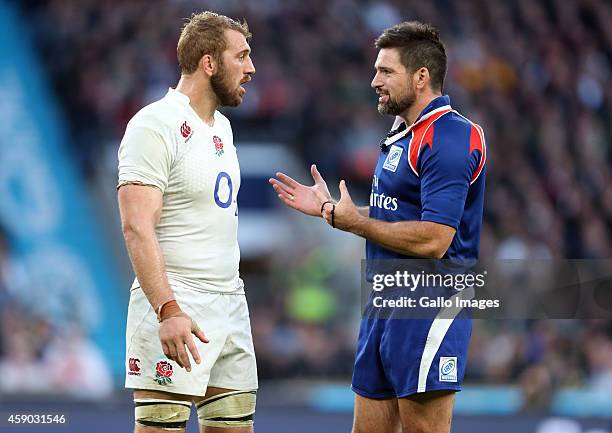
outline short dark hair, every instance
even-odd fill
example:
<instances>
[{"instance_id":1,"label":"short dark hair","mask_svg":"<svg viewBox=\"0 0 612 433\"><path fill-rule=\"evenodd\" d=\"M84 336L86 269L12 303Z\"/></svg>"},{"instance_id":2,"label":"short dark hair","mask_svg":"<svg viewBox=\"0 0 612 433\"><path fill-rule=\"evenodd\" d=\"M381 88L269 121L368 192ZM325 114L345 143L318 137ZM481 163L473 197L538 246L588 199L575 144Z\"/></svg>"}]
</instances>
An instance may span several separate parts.
<instances>
[{"instance_id":1,"label":"short dark hair","mask_svg":"<svg viewBox=\"0 0 612 433\"><path fill-rule=\"evenodd\" d=\"M445 46L439 38L439 31L431 25L415 21L401 23L385 30L375 41L375 47L379 49L386 48L395 48L399 50L401 62L411 74L422 67L426 67L430 73L432 91L442 91L447 67L447 58Z\"/></svg>"}]
</instances>

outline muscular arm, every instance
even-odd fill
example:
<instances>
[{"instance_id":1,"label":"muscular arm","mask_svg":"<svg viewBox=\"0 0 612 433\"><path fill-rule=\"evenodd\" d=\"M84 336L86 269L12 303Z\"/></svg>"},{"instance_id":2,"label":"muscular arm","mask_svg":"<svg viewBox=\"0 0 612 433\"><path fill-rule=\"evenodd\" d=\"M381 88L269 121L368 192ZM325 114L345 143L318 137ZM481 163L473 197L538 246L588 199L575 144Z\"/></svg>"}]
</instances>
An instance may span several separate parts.
<instances>
[{"instance_id":1,"label":"muscular arm","mask_svg":"<svg viewBox=\"0 0 612 433\"><path fill-rule=\"evenodd\" d=\"M340 199L333 207L330 203L323 208L323 216L328 223L332 224L331 212L334 211L334 227L353 233L379 245L404 255L429 258L442 258L448 249L455 234L456 230L450 226L430 221L406 221L390 222L367 217L363 215L364 207L356 207L352 201L345 182L341 181L339 187L341 195Z\"/></svg>"},{"instance_id":2,"label":"muscular arm","mask_svg":"<svg viewBox=\"0 0 612 433\"><path fill-rule=\"evenodd\" d=\"M164 258L156 234L155 229L160 219L163 203L163 192L167 185L173 154L172 146L155 127L138 125L127 128L118 153L119 159L119 182L118 199L123 233L131 261L142 290L158 317L160 342L165 355L187 371L191 371L191 364L186 347L192 355L195 362L200 364L200 356L193 339L192 334L204 343L208 342L206 336L189 315L182 311L176 300L166 275Z\"/></svg>"},{"instance_id":3,"label":"muscular arm","mask_svg":"<svg viewBox=\"0 0 612 433\"><path fill-rule=\"evenodd\" d=\"M410 221L388 222L370 218L361 218L349 231L396 252L404 255L431 258L442 258L448 249L456 232L454 228L445 225L427 221Z\"/></svg>"},{"instance_id":4,"label":"muscular arm","mask_svg":"<svg viewBox=\"0 0 612 433\"><path fill-rule=\"evenodd\" d=\"M360 214L365 217L368 217L369 215L369 206L358 206L357 209Z\"/></svg>"},{"instance_id":5,"label":"muscular arm","mask_svg":"<svg viewBox=\"0 0 612 433\"><path fill-rule=\"evenodd\" d=\"M155 232L155 227L159 221L162 207L162 193L158 188L142 185L128 184L120 187L118 193L119 209L120 209L122 229L128 252L136 275L143 291L155 311L164 302L174 299L174 295L169 285L165 271L165 264Z\"/></svg>"},{"instance_id":6,"label":"muscular arm","mask_svg":"<svg viewBox=\"0 0 612 433\"><path fill-rule=\"evenodd\" d=\"M164 309L169 305L168 301L175 299L174 294L169 285L165 271L165 264L155 232L155 228L159 221L163 202L161 191L155 187L132 184L126 184L119 188L118 197L121 216L122 228L128 251L134 270L143 291L156 313L159 307L164 305ZM174 305L170 313L161 312L159 335L164 354L169 358L177 362L179 366L191 372L191 364L184 346L189 349L196 363L200 364L200 356L191 336L191 332L203 342L207 344L208 340L202 331L189 316L181 311L178 305Z\"/></svg>"}]
</instances>

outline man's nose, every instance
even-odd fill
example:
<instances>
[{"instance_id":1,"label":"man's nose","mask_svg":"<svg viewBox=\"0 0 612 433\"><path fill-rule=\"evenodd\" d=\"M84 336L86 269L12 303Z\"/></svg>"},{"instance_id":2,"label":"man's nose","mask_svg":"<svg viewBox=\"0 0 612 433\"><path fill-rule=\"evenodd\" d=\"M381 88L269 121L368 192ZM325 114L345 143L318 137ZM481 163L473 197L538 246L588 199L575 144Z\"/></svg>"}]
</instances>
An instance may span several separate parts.
<instances>
[{"instance_id":1,"label":"man's nose","mask_svg":"<svg viewBox=\"0 0 612 433\"><path fill-rule=\"evenodd\" d=\"M371 87L375 89L378 87L382 86L382 83L380 82L378 72L374 77L371 83Z\"/></svg>"},{"instance_id":2,"label":"man's nose","mask_svg":"<svg viewBox=\"0 0 612 433\"><path fill-rule=\"evenodd\" d=\"M252 61L249 56L248 61L247 68L245 72L246 74L251 75L255 73L256 71L256 70Z\"/></svg>"}]
</instances>

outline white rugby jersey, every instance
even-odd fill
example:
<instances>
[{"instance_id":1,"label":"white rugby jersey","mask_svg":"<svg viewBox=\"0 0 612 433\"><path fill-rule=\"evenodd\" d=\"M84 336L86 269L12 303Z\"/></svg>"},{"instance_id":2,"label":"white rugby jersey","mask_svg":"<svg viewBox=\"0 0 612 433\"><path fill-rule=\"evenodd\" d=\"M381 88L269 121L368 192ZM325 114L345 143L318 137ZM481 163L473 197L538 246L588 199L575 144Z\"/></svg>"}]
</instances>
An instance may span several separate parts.
<instances>
[{"instance_id":1,"label":"white rugby jersey","mask_svg":"<svg viewBox=\"0 0 612 433\"><path fill-rule=\"evenodd\" d=\"M163 204L160 221L156 228L156 233L163 255L170 284L199 290L221 292L238 292L244 290L239 274L239 248L237 240L237 196L240 185L240 171L230 121L217 110L214 114L214 126L205 124L190 105L188 96L170 88L165 97L141 109L129 122L118 152L119 164L119 185L129 182L139 182L159 188L163 194ZM131 289L139 287L139 281L135 279Z\"/></svg>"}]
</instances>

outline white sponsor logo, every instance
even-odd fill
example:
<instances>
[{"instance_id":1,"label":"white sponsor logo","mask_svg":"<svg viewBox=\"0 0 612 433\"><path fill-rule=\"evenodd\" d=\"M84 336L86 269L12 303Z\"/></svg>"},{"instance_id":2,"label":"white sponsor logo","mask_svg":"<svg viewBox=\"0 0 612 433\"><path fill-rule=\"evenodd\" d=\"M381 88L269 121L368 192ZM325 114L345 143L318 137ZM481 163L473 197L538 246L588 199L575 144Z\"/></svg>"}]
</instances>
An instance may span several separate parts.
<instances>
[{"instance_id":1,"label":"white sponsor logo","mask_svg":"<svg viewBox=\"0 0 612 433\"><path fill-rule=\"evenodd\" d=\"M439 382L457 382L457 357L441 357L439 367Z\"/></svg>"},{"instance_id":2,"label":"white sponsor logo","mask_svg":"<svg viewBox=\"0 0 612 433\"><path fill-rule=\"evenodd\" d=\"M392 145L390 149L386 159L383 166L383 169L395 172L398 166L401 156L403 152L403 148L396 145Z\"/></svg>"},{"instance_id":3,"label":"white sponsor logo","mask_svg":"<svg viewBox=\"0 0 612 433\"><path fill-rule=\"evenodd\" d=\"M388 196L383 193L379 194L377 193L371 192L370 197L370 206L372 206L387 210L396 211L398 208L398 202L397 198Z\"/></svg>"}]
</instances>

